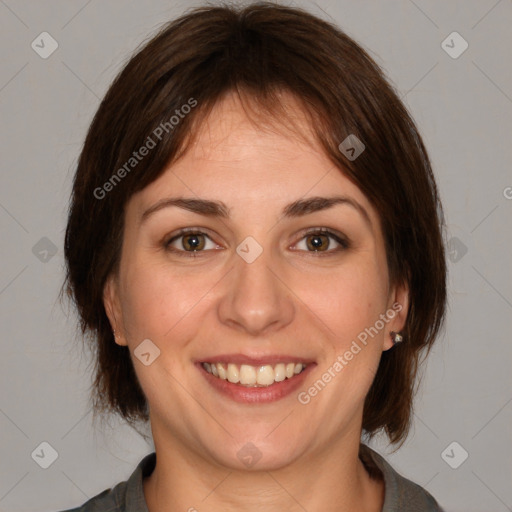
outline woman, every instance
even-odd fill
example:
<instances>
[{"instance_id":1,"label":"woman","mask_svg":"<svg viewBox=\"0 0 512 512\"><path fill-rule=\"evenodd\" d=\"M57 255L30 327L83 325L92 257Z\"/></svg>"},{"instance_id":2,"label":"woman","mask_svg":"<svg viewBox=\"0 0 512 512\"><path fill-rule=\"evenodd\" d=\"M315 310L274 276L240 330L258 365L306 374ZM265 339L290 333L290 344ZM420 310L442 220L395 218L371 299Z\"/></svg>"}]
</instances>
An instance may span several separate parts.
<instances>
[{"instance_id":1,"label":"woman","mask_svg":"<svg viewBox=\"0 0 512 512\"><path fill-rule=\"evenodd\" d=\"M67 291L77 306L84 334L90 332L97 351L94 403L97 411L115 411L129 422L150 421L156 452L143 459L129 480L94 497L77 510L142 511L225 510L432 511L442 510L429 492L398 474L381 456L360 441L384 430L392 444L401 445L409 432L419 356L428 354L443 322L446 297L441 208L428 156L416 127L380 69L356 43L337 28L301 10L264 3L241 8L201 7L170 23L129 61L108 91L90 127L76 171L66 235Z\"/></svg>"}]
</instances>

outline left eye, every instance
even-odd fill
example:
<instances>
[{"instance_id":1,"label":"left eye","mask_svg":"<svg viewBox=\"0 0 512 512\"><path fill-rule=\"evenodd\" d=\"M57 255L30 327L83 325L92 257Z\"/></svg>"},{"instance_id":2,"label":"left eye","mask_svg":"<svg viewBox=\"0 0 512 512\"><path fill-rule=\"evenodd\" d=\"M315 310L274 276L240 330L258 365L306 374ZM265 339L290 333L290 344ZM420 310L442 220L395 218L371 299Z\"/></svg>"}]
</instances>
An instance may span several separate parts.
<instances>
[{"instance_id":1,"label":"left eye","mask_svg":"<svg viewBox=\"0 0 512 512\"><path fill-rule=\"evenodd\" d=\"M296 247L307 252L327 252L331 250L340 250L348 247L347 242L339 236L329 231L317 231L305 234L304 236ZM331 246L335 244L335 248Z\"/></svg>"}]
</instances>

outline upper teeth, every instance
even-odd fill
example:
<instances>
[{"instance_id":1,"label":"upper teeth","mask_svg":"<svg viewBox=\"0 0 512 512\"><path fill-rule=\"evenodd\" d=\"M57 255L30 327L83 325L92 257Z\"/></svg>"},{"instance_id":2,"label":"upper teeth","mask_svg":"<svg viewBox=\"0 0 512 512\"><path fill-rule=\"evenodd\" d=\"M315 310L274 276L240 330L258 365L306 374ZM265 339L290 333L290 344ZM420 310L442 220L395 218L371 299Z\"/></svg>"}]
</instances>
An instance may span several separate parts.
<instances>
[{"instance_id":1,"label":"upper teeth","mask_svg":"<svg viewBox=\"0 0 512 512\"><path fill-rule=\"evenodd\" d=\"M206 362L201 364L208 372L216 377L226 380L232 383L238 383L247 386L268 386L276 382L280 382L295 375L300 373L307 365L300 363L280 363L273 366L269 365L253 366L243 364L239 366L231 363L208 363Z\"/></svg>"}]
</instances>

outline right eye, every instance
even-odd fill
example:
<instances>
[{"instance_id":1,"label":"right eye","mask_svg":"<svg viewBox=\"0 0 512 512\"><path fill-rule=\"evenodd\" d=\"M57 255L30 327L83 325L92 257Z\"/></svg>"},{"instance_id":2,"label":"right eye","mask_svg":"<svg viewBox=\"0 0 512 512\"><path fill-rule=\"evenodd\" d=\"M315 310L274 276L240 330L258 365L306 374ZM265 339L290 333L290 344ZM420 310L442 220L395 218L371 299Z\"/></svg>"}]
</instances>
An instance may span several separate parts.
<instances>
[{"instance_id":1,"label":"right eye","mask_svg":"<svg viewBox=\"0 0 512 512\"><path fill-rule=\"evenodd\" d=\"M186 256L186 253L192 253L191 257L196 255L194 253L215 249L218 246L212 241L208 235L203 232L196 230L186 229L188 230L182 230L164 243L166 249L176 253L181 253L180 256Z\"/></svg>"}]
</instances>

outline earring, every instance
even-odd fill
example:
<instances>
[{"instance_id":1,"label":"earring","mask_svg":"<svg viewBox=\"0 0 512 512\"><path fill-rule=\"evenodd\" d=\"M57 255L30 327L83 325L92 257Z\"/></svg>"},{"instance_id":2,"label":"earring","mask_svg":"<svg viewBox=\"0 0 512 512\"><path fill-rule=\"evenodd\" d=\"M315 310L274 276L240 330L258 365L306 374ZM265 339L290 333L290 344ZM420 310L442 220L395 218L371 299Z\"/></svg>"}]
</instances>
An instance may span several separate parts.
<instances>
[{"instance_id":1,"label":"earring","mask_svg":"<svg viewBox=\"0 0 512 512\"><path fill-rule=\"evenodd\" d=\"M403 336L397 332L391 331L390 334L393 344L394 345L395 345L402 342L403 340Z\"/></svg>"}]
</instances>

